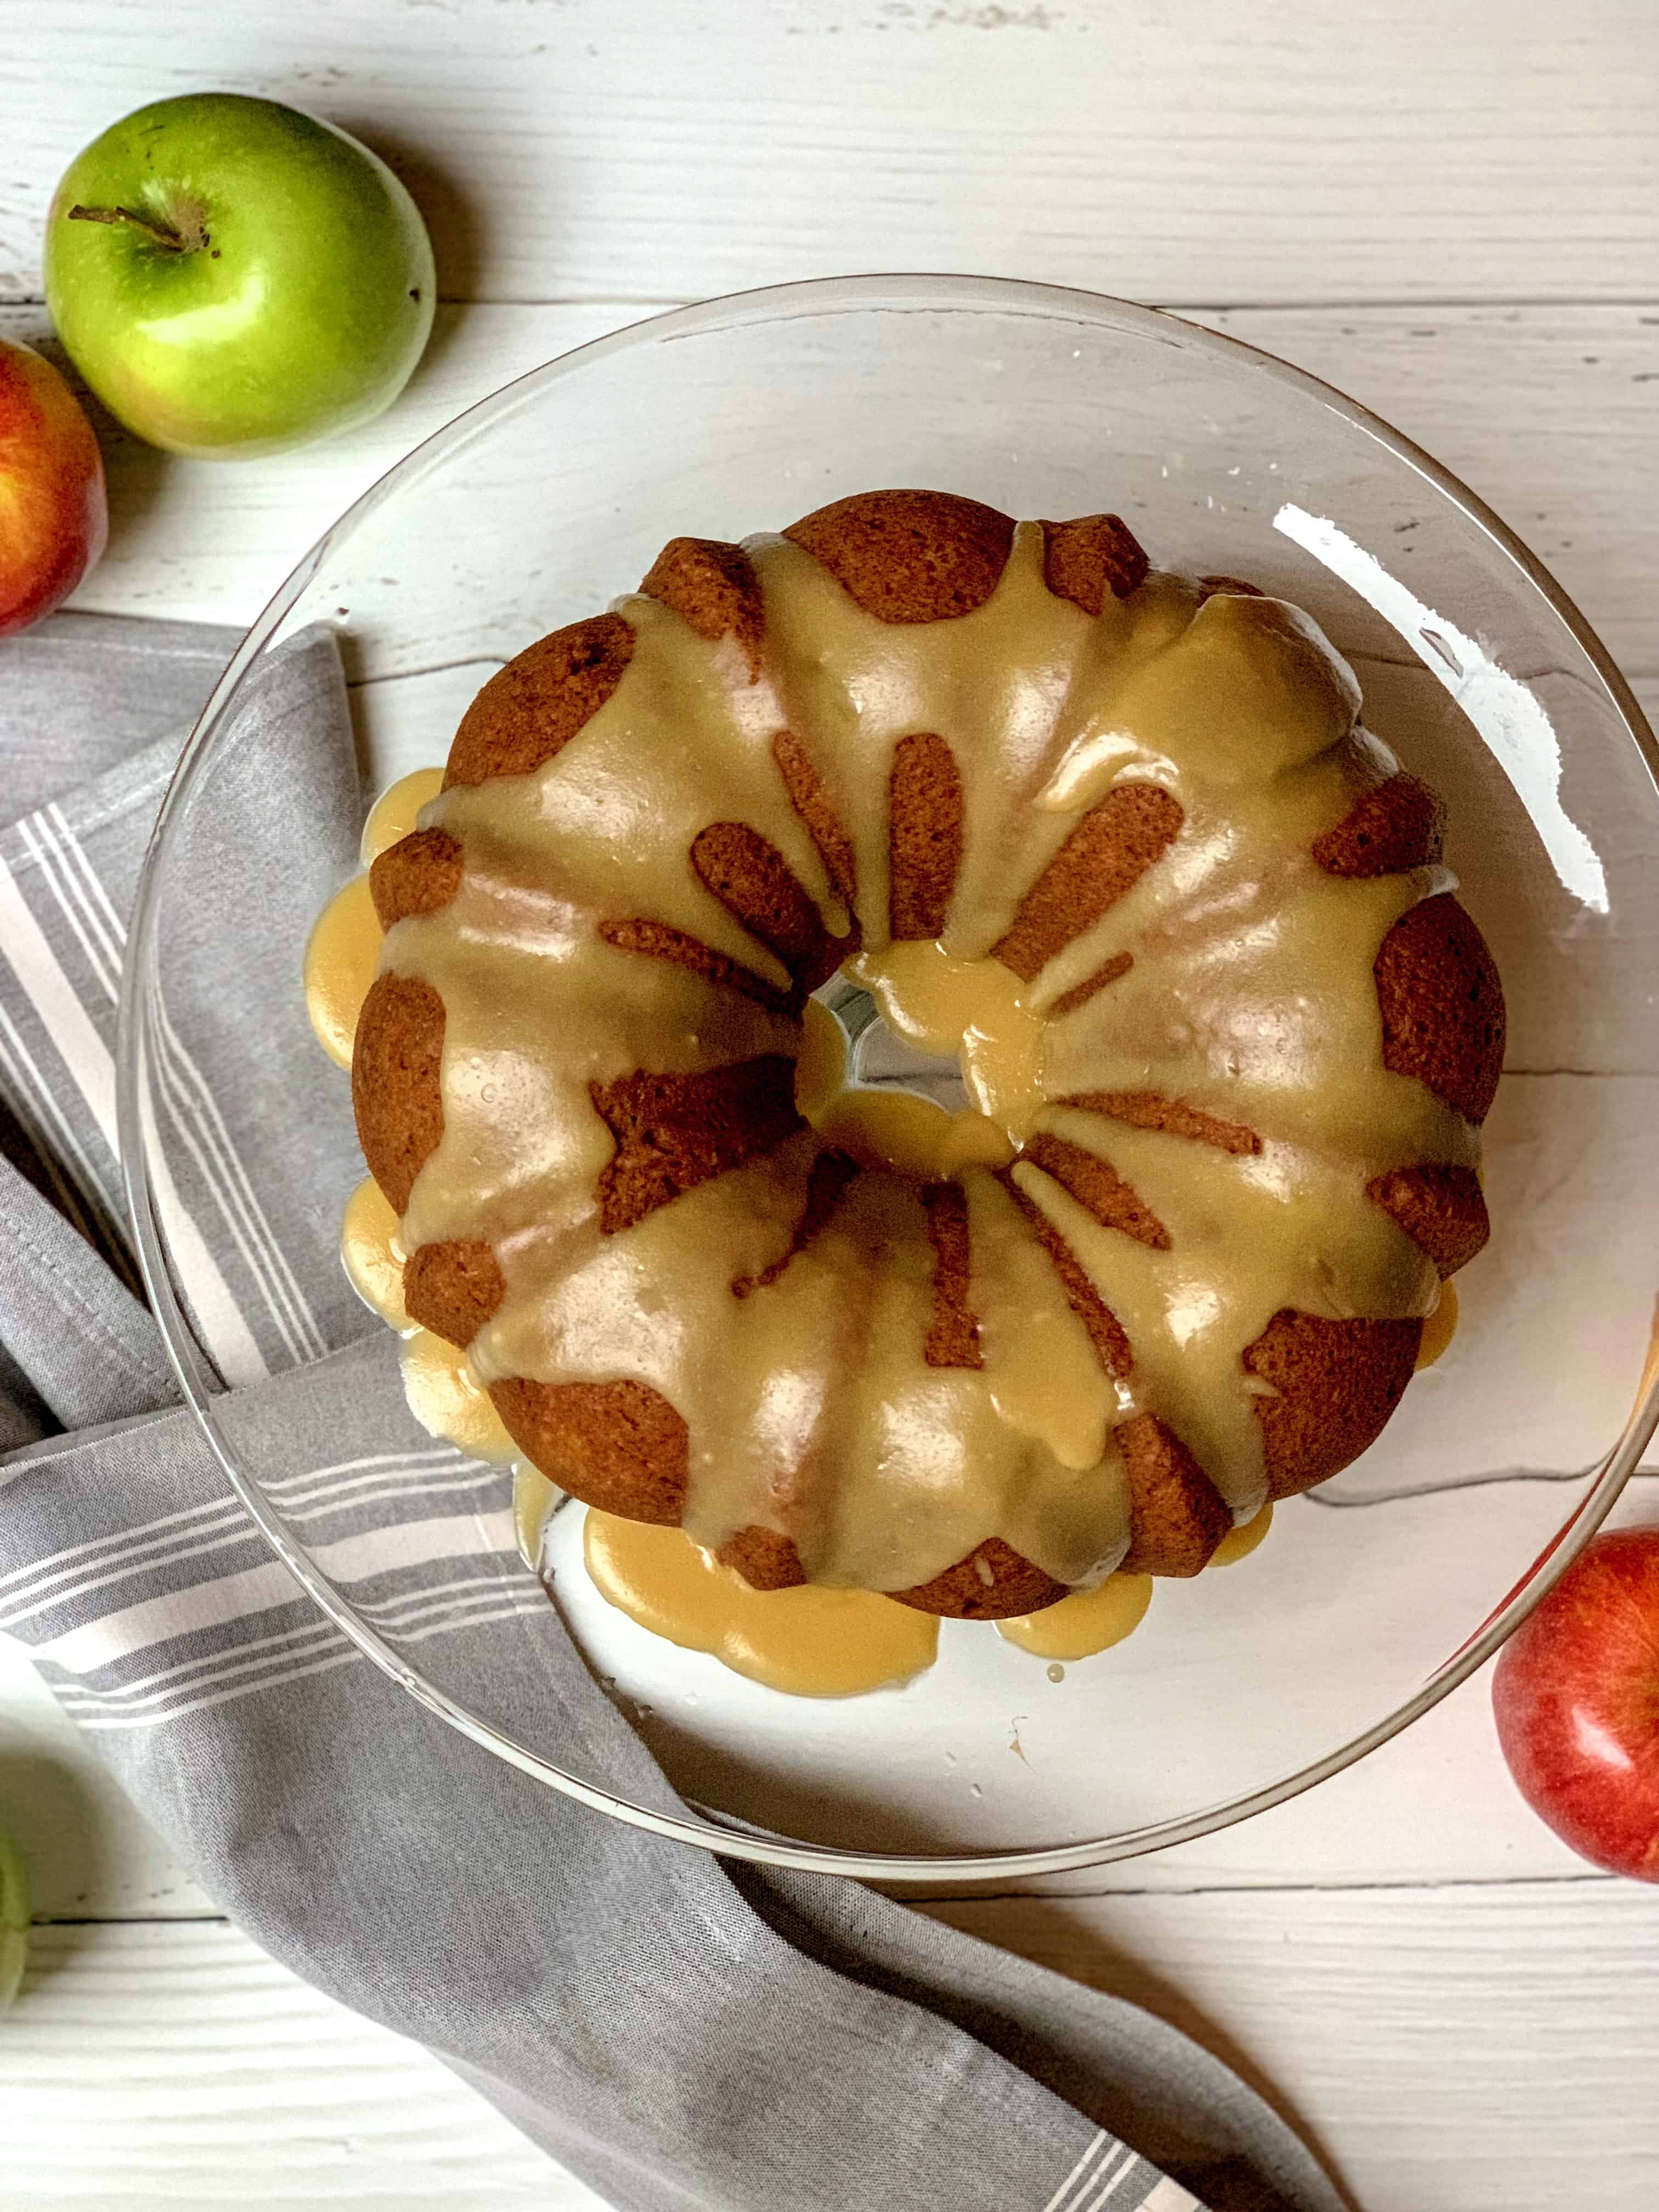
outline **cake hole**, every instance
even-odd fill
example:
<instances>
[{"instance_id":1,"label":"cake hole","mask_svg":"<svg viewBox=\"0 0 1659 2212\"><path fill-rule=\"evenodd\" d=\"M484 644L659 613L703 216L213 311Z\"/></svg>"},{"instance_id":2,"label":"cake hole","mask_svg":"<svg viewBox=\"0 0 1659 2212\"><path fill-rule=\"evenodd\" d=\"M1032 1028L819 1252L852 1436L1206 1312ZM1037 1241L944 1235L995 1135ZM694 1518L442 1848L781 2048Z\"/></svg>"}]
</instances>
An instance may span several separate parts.
<instances>
[{"instance_id":1,"label":"cake hole","mask_svg":"<svg viewBox=\"0 0 1659 2212\"><path fill-rule=\"evenodd\" d=\"M859 1087L889 1092L908 1092L956 1114L974 1106L957 1057L928 1052L908 1041L887 1024L871 993L838 975L817 994L836 1020L846 1039L848 1080Z\"/></svg>"}]
</instances>

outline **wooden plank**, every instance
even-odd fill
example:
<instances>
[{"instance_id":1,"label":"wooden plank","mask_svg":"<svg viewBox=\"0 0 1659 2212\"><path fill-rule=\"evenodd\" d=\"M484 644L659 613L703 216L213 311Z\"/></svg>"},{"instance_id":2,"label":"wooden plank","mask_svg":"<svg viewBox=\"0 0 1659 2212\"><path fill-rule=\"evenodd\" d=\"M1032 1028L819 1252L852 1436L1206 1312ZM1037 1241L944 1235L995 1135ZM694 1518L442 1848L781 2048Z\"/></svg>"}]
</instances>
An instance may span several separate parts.
<instances>
[{"instance_id":1,"label":"wooden plank","mask_svg":"<svg viewBox=\"0 0 1659 2212\"><path fill-rule=\"evenodd\" d=\"M1168 2018L1217 2051L1309 2130L1370 2212L1568 2212L1593 2176L1597 2212L1649 2212L1659 2186L1659 2020L1650 1999L1659 1961L1659 1893L1629 1884L1547 1881L1492 1888L983 1900L929 1905L933 1916ZM598 2200L550 2164L416 2046L361 2021L304 1985L222 1923L41 1929L22 2001L0 2027L0 2112L9 2199L39 2212L93 2205L158 2212L176 2203L349 2204L355 2212L389 2212L440 2201L477 2212L531 2203L583 2212Z\"/></svg>"},{"instance_id":2,"label":"wooden plank","mask_svg":"<svg viewBox=\"0 0 1659 2212\"><path fill-rule=\"evenodd\" d=\"M358 131L401 168L428 212L448 295L493 299L681 296L859 267L991 269L1170 301L1632 297L1650 293L1659 235L1659 21L1640 0L1583 0L1570 13L1515 0L1496 39L1489 8L1426 0L1373 0L1311 15L1304 0L1263 0L1246 12L1219 0L1122 0L1110 9L1036 0L993 6L919 0L759 0L724 10L691 0L554 0L476 12L416 0L302 0L275 12L172 0L164 41L139 0L79 0L46 14L0 61L9 191L0 228L0 299L36 295L39 231L52 185L76 149L141 99L208 84L288 98Z\"/></svg>"},{"instance_id":3,"label":"wooden plank","mask_svg":"<svg viewBox=\"0 0 1659 2212\"><path fill-rule=\"evenodd\" d=\"M176 2205L344 2205L355 2212L403 2212L418 2205L491 2212L534 2205L546 2212L597 2212L601 2200L548 2159L420 2046L360 2018L303 1984L224 1923L50 1928L36 1930L23 1994L0 2025L0 2124L7 2204L46 2212L93 2207L158 2212Z\"/></svg>"},{"instance_id":4,"label":"wooden plank","mask_svg":"<svg viewBox=\"0 0 1659 2212\"><path fill-rule=\"evenodd\" d=\"M0 301L37 297L39 224L52 181L75 146L142 98L216 82L307 102L365 133L404 170L428 213L451 297L599 302L450 313L406 402L360 438L267 465L199 469L110 441L117 540L84 605L245 622L339 508L418 438L508 376L661 300L863 264L998 268L1165 301L1312 303L1205 315L1357 392L1485 494L1553 565L1631 671L1659 678L1651 481L1659 191L1659 20L1646 0L1589 0L1566 17L1531 0L1502 11L1414 0L1362 0L1316 22L1299 0L1086 6L769 0L712 15L698 0L528 0L483 12L408 0L297 0L275 17L201 1L71 0L0 52L9 185L0 216ZM1085 1879L1109 1895L955 1903L963 1924L1194 2021L1315 2118L1371 2212L1597 2204L1631 2212L1659 2198L1654 2112L1653 1900L1575 1868L1509 1789L1478 1682L1356 1771L1224 1837ZM340 2013L222 1928L43 1929L27 2006L0 2025L1 2194L35 2208L345 2202L364 2211L592 2203L422 2053ZM191 1891L15 1662L0 1651L0 1801L21 1799L48 1911L201 1911ZM477 671L447 669L441 682L368 685L355 695L368 756L439 732ZM1237 1886L1307 1880L1532 1879L1534 1887L1238 1896ZM0 330L40 331L39 308L0 310ZM1230 1895L1130 1894L1217 1884ZM1579 303L1500 311L1516 297Z\"/></svg>"},{"instance_id":5,"label":"wooden plank","mask_svg":"<svg viewBox=\"0 0 1659 2212\"><path fill-rule=\"evenodd\" d=\"M1659 626L1645 579L1659 570L1659 516L1656 516L1650 458L1659 430L1659 307L1619 308L1503 307L1403 313L1384 309L1197 313L1193 316L1327 380L1400 428L1492 506L1575 598L1628 675L1659 673Z\"/></svg>"},{"instance_id":6,"label":"wooden plank","mask_svg":"<svg viewBox=\"0 0 1659 2212\"><path fill-rule=\"evenodd\" d=\"M1364 1761L1273 1810L1188 1845L1071 1875L996 1885L1046 1893L1172 1893L1195 1889L1528 1881L1592 1873L1531 1814L1513 1787L1498 1751L1482 1675ZM30 1854L42 1917L187 1917L214 1910L211 1901L176 1867L22 1662L0 1644L0 1806ZM1346 1514L1332 1562L1350 1545L1381 1553L1382 1565L1421 1555L1419 1529L1447 1528L1473 1568L1484 1542L1510 1541L1507 1523L1517 1511L1535 1516L1536 1550L1553 1524L1547 1486L1492 1486L1370 1509L1377 1532ZM1618 1521L1650 1520L1659 1507L1659 1479L1642 1477L1619 1506ZM981 1886L962 1881L930 1886L935 1895L973 1895ZM1045 1734L1036 1711L1026 1732L1041 1756ZM1470 1614L1449 1626L1449 1641L1474 1622ZM1055 1826L1065 1825L1066 1796L1059 1791ZM764 1818L767 1806L747 1802L742 1808ZM1341 1663L1355 1669L1370 1663L1363 1655Z\"/></svg>"},{"instance_id":7,"label":"wooden plank","mask_svg":"<svg viewBox=\"0 0 1659 2212\"><path fill-rule=\"evenodd\" d=\"M316 538L395 462L465 408L532 367L653 310L641 304L519 309L442 310L426 358L397 408L364 429L295 453L240 464L187 461L162 454L119 428L93 403L109 479L112 540L104 560L73 604L94 611L248 623ZM51 330L44 308L0 309L0 332L36 342ZM434 640L432 662L452 658L443 640Z\"/></svg>"},{"instance_id":8,"label":"wooden plank","mask_svg":"<svg viewBox=\"0 0 1659 2212\"><path fill-rule=\"evenodd\" d=\"M1651 494L1651 453L1659 421L1659 305L1523 309L1200 311L1200 318L1342 386L1420 442L1486 498L1553 567L1631 674L1659 674L1659 607L1646 580L1659 570L1659 519ZM94 610L248 623L313 540L394 461L463 409L526 369L653 310L638 300L627 303L444 309L427 360L398 408L364 431L290 456L235 465L182 462L157 454L100 417L111 483L113 524L111 550L75 604ZM0 309L0 331L36 341L49 329L42 308ZM441 636L431 641L434 660L454 657Z\"/></svg>"},{"instance_id":9,"label":"wooden plank","mask_svg":"<svg viewBox=\"0 0 1659 2212\"><path fill-rule=\"evenodd\" d=\"M1368 2212L1555 2212L1593 2202L1600 2212L1648 2212L1659 2197L1659 2104L1653 2094L1659 2027L1651 1990L1659 1963L1659 1891L1629 1883L1547 1882L1491 1888L1054 1900L1009 1900L927 1906L935 1917L1155 2011L1207 2044L1307 2129Z\"/></svg>"},{"instance_id":10,"label":"wooden plank","mask_svg":"<svg viewBox=\"0 0 1659 2212\"><path fill-rule=\"evenodd\" d=\"M1627 1204L1648 1146L1652 1115L1644 1086L1595 1086L1575 1114L1525 1108L1530 1091L1507 1085L1498 1133L1493 1189L1525 1235L1500 1242L1476 1274L1491 1285L1486 1299L1471 1297L1465 1330L1449 1364L1418 1388L1402 1416L1427 1470L1443 1478L1489 1468L1499 1446L1478 1401L1455 1387L1455 1365L1481 1356L1482 1328L1518 1328L1529 1352L1504 1368L1554 1376L1554 1307L1540 1291L1555 1289L1561 1254L1583 1271L1576 1309L1589 1317L1603 1310L1613 1283L1620 1311L1637 1312L1648 1262L1645 1224ZM1378 1758L1297 1805L1183 1851L1079 1878L1082 1887L1174 1887L1195 1882L1274 1882L1310 1875L1329 1881L1501 1877L1505 1871L1554 1872L1573 1863L1515 1800L1492 1752L1482 1697L1471 1691ZM42 1909L57 1913L201 1911L204 1903L133 1818L106 1809L114 1794L37 1686L27 1705L0 1692L0 1709L39 1733L55 1771L40 1792L46 1815L25 1810L43 1876ZM355 696L371 784L439 756L458 715L490 664L471 663L358 686ZM1613 1401L1619 1371L1641 1348L1592 1331L1570 1369L1570 1388L1549 1389L1535 1407L1505 1404L1509 1431L1541 1445L1541 1463L1569 1465L1587 1454L1573 1445ZM1478 910L1504 896L1501 874L1481 882ZM205 490L243 472L207 470ZM1571 1088L1581 1078L1546 1079ZM1468 1540L1479 1544L1478 1512Z\"/></svg>"},{"instance_id":11,"label":"wooden plank","mask_svg":"<svg viewBox=\"0 0 1659 2212\"><path fill-rule=\"evenodd\" d=\"M1462 1689L1392 1743L1313 1791L1231 1829L1160 1854L1033 1882L996 1885L1047 1893L1176 1892L1197 1888L1532 1880L1586 1869L1533 1815L1513 1789L1497 1749L1484 1676ZM31 1859L37 1912L42 1919L195 1917L216 1910L108 1776L88 1741L71 1728L15 1645L0 1638L0 1809ZM1644 1481L1625 1504L1624 1518L1641 1517L1655 1510L1654 1483ZM962 1881L932 1886L936 1895L974 1894L976 1885Z\"/></svg>"},{"instance_id":12,"label":"wooden plank","mask_svg":"<svg viewBox=\"0 0 1659 2212\"><path fill-rule=\"evenodd\" d=\"M1492 1882L1573 1875L1588 1870L1527 1808L1510 1783L1496 1747L1484 1677L1461 1690L1396 1741L1311 1792L1241 1825L1168 1851L1070 1875L995 1884L997 1890L1082 1894L1268 1887L1310 1883L1334 1887L1405 1882ZM37 1913L43 1921L192 1919L216 1911L213 1900L174 1862L21 1659L0 1649L0 1809L30 1857ZM984 1886L962 1881L927 1886L930 1896L973 1896Z\"/></svg>"}]
</instances>

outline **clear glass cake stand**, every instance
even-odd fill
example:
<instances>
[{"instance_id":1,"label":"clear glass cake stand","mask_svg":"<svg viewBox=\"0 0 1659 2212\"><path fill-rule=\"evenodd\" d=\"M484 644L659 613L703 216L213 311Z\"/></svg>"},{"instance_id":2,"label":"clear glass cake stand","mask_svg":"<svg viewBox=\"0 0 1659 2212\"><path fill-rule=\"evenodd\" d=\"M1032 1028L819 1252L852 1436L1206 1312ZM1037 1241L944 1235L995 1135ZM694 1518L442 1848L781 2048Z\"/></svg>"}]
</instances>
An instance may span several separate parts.
<instances>
[{"instance_id":1,"label":"clear glass cake stand","mask_svg":"<svg viewBox=\"0 0 1659 2212\"><path fill-rule=\"evenodd\" d=\"M1487 1659L1596 1529L1640 1456L1659 1409L1649 1358L1659 1263L1659 1160L1650 1136L1659 1080L1651 979L1659 921L1655 740L1603 648L1543 566L1467 489L1355 401L1261 353L1156 312L1077 292L980 278L874 276L780 287L660 316L552 362L473 408L396 466L307 556L252 628L192 734L163 808L138 896L126 981L118 1112L143 1273L190 1403L251 1513L319 1606L379 1665L452 1725L550 1788L663 1834L743 1857L892 1880L1000 1877L1085 1866L1202 1835L1307 1789L1404 1729ZM1060 1680L984 1629L947 1623L939 1666L906 1688L833 1704L785 1699L642 1633L582 1586L575 1510L555 1519L553 1552L571 1629L679 1793L640 1790L588 1750L579 1714L552 1700L528 1723L452 1673L446 1638L403 1643L373 1622L266 1488L267 1474L226 1419L225 1385L193 1329L185 1289L190 1260L166 1223L174 1130L155 1095L156 997L189 934L169 929L204 866L236 866L214 839L250 686L273 651L312 622L333 624L385 773L441 758L465 699L503 658L634 586L669 536L742 537L857 489L889 483L950 488L1026 517L1119 510L1160 563L1240 574L1309 607L1359 673L1370 722L1449 803L1451 864L1503 969L1510 1011L1510 1065L1487 1133L1493 1244L1461 1278L1462 1321L1449 1352L1418 1380L1382 1443L1318 1494L1281 1508L1269 1540L1244 1562L1158 1591L1141 1631ZM250 1176L291 1188L317 1136L300 1115ZM298 982L303 943L271 948L266 917L247 911L248 951ZM524 1616L525 1638L565 1633L551 1610Z\"/></svg>"}]
</instances>

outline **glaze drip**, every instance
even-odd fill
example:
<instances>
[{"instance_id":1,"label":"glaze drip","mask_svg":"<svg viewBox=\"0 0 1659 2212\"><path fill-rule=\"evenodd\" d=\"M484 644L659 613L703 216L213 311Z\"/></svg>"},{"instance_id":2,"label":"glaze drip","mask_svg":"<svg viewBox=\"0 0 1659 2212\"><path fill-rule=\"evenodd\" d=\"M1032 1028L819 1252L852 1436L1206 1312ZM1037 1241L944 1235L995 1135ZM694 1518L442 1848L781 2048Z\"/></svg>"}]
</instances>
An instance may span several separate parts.
<instances>
[{"instance_id":1,"label":"glaze drip","mask_svg":"<svg viewBox=\"0 0 1659 2212\"><path fill-rule=\"evenodd\" d=\"M997 588L969 615L896 625L874 619L802 546L778 537L748 541L765 609L758 644L707 637L655 599L619 601L633 649L605 704L534 773L449 787L418 811L465 855L453 898L389 933L381 969L428 982L443 1000L442 1137L413 1184L403 1244L482 1238L495 1249L506 1293L467 1351L469 1377L646 1383L682 1415L689 1435L684 1528L709 1553L750 1527L788 1538L810 1582L873 1590L911 1589L999 1537L1060 1583L1093 1587L1129 1543L1127 1478L1113 1432L1142 1413L1168 1425L1243 1522L1267 1498L1257 1379L1242 1357L1279 1312L1404 1319L1432 1309L1436 1269L1365 1189L1391 1168L1476 1161L1475 1130L1413 1079L1386 1069L1372 965L1393 923L1449 880L1436 868L1362 879L1327 875L1310 851L1393 766L1357 722L1358 689L1310 621L1280 601L1200 591L1160 573L1092 616L1048 587L1041 528L1021 524ZM707 1132L708 1172L621 1227L605 1206L621 1160L617 1100L642 1101L625 1141L650 1150L657 1097L641 1081L800 1060L804 1013L790 957L820 970L827 937L905 1036L960 1052L975 1115L932 1115L899 1142L818 1073L774 1100L763 1133L741 1157ZM1108 902L1050 947L1021 918L1034 884L1062 881L1080 828L1113 805L1146 841ZM936 1289L924 1187L939 1175L961 1184L977 1366L927 1364ZM940 774L948 757L954 811L945 872L904 848L903 913L939 937L892 939L893 777ZM726 846L774 854L823 926L757 934L738 917L708 841L717 826ZM1059 1239L1131 1354L1113 1372L1052 1254ZM1137 1238L1079 1199L1110 1175L1164 1235ZM799 1242L830 1143L855 1162ZM814 839L802 793L832 811L837 840ZM647 931L707 950L708 959L653 954ZM1104 1164L1099 1176L1045 1172L1023 1146L1050 1160ZM1253 1149L1204 1135L1217 1127L1253 1134Z\"/></svg>"}]
</instances>

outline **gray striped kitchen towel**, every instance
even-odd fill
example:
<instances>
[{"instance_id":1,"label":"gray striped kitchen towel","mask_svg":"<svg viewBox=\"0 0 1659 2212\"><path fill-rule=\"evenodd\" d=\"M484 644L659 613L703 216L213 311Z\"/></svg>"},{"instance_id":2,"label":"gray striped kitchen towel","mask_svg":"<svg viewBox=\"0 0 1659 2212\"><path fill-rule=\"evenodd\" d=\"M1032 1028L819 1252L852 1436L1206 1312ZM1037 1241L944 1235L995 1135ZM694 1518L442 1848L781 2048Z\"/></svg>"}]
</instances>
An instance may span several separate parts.
<instances>
[{"instance_id":1,"label":"gray striped kitchen towel","mask_svg":"<svg viewBox=\"0 0 1659 2212\"><path fill-rule=\"evenodd\" d=\"M344 2002L423 2042L605 2197L638 2212L1164 2211L1249 2205L1339 2212L1341 2200L1295 2136L1224 2067L1164 2024L848 1883L731 1865L558 1798L447 1727L360 1656L299 1590L247 1519L175 1389L126 1248L114 1146L114 1017L131 895L179 732L233 641L222 632L66 616L0 649L0 738L9 823L0 833L0 1614L149 1817L227 1911L270 1952ZM274 1499L393 1650L417 1662L441 1638L446 1683L529 1736L556 1713L568 1750L640 1802L672 1805L669 1786L517 1561L501 1474L422 1431L404 1407L392 1342L345 1290L334 1247L340 1201L361 1172L343 1085L311 1046L295 975L223 958L223 916L255 897L286 947L349 869L362 806L334 640L314 631L273 659L246 708L235 784L194 872L200 910L178 918L155 1086L178 1185L167 1201L200 1344L228 1386L224 1420L258 1445ZM260 1144L276 1116L302 1117L313 1139L303 1191L272 1180Z\"/></svg>"}]
</instances>

